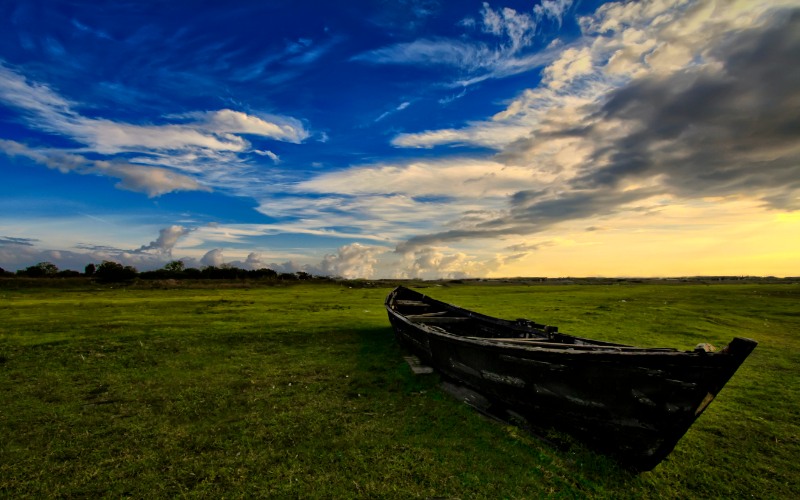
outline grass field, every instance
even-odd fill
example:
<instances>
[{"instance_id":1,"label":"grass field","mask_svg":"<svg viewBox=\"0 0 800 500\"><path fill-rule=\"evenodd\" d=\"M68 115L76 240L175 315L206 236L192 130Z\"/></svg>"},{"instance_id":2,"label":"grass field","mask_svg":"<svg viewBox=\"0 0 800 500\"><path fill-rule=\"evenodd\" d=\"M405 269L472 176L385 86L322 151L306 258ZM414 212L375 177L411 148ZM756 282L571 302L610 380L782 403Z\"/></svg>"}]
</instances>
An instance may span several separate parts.
<instances>
[{"instance_id":1,"label":"grass field","mask_svg":"<svg viewBox=\"0 0 800 500\"><path fill-rule=\"evenodd\" d=\"M701 341L723 346L736 335L754 338L761 344L664 462L651 472L632 476L608 459L574 445L568 450L554 449L516 428L489 421L441 391L436 376L412 377L394 340L382 303L389 287L361 288L322 284L279 287L138 289L134 286L15 287L10 280L0 286L0 497L174 497L178 496L327 498L354 497L536 498L541 497L686 498L715 497L799 498L800 484L800 285L703 285L699 284L541 285L448 284L424 290L433 297L506 318L528 317L577 335L647 346L690 348Z\"/></svg>"}]
</instances>

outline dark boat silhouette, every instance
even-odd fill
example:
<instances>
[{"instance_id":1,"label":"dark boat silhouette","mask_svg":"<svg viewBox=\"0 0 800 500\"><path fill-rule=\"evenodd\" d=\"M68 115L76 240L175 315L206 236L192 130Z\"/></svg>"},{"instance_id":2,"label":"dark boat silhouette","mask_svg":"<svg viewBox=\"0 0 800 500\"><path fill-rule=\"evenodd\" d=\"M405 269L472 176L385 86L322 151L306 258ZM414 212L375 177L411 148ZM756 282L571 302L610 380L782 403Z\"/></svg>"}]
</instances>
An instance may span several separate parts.
<instances>
[{"instance_id":1,"label":"dark boat silhouette","mask_svg":"<svg viewBox=\"0 0 800 500\"><path fill-rule=\"evenodd\" d=\"M708 344L699 344L692 352L668 348L642 348L587 339L559 333L557 328L522 319L513 321L494 318L439 301L404 287L398 287L387 296L385 305L398 341L443 376L476 391L496 406L503 407L523 417L532 427L566 432L596 450L614 457L625 467L638 471L651 470L666 457L756 346L757 342L744 338L734 338L727 347L718 351Z\"/></svg>"}]
</instances>

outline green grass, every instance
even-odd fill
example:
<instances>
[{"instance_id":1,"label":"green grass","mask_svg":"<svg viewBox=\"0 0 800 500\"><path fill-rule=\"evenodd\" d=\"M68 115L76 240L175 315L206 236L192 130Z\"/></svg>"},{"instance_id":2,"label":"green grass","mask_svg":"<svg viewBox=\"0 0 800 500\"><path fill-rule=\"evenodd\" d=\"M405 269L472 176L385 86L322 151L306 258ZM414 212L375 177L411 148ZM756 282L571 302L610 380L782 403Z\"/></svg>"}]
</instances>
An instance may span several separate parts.
<instances>
[{"instance_id":1,"label":"green grass","mask_svg":"<svg viewBox=\"0 0 800 500\"><path fill-rule=\"evenodd\" d=\"M640 345L690 348L702 341L724 346L734 335L755 338L761 344L666 460L653 471L635 476L577 445L566 451L555 450L515 427L492 423L440 390L436 376L412 377L393 338L382 303L389 288L355 288L322 284L256 288L95 289L90 286L0 288L0 497L106 496L115 497L376 497L519 498L554 497L673 498L722 497L792 498L800 495L800 285L626 285L536 286L473 284L430 287L422 291L443 300L506 318L524 317L559 326L566 333Z\"/></svg>"}]
</instances>

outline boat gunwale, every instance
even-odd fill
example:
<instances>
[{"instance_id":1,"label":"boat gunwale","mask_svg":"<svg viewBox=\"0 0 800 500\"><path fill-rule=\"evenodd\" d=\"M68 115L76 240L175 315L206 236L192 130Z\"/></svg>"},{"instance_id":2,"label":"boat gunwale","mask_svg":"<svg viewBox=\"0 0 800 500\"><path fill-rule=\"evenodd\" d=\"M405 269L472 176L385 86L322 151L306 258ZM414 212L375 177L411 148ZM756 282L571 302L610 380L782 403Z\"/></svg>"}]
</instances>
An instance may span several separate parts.
<instances>
[{"instance_id":1,"label":"boat gunwale","mask_svg":"<svg viewBox=\"0 0 800 500\"><path fill-rule=\"evenodd\" d=\"M439 327L433 328L426 324L412 321L406 316L414 316L401 313L392 307L398 290L405 290L419 296L420 301L432 306L439 306L451 312L461 313L465 318L489 323L500 326L518 329L526 324L519 321L529 322L530 324L541 325L537 322L521 318L515 321L490 316L437 300L419 292L401 286L396 288L387 297L385 304L388 312L412 328L423 331L427 334L448 339L453 342L463 342L488 347L507 349L512 348L530 352L548 352L556 354L591 355L595 356L606 354L617 356L622 355L631 356L640 355L676 357L686 359L705 359L731 356L730 352L725 348L710 352L702 350L684 350L666 347L642 347L601 341L560 333L558 334L587 344L572 344L558 343L543 337L541 341L535 338L501 339L473 337L456 334ZM757 343L751 339L737 337L743 341Z\"/></svg>"},{"instance_id":2,"label":"boat gunwale","mask_svg":"<svg viewBox=\"0 0 800 500\"><path fill-rule=\"evenodd\" d=\"M531 339L519 339L519 341L512 341L461 336L444 330L433 329L424 324L414 323L395 311L391 311L397 318L412 328L422 330L427 334L446 339L452 342L459 342L504 350L512 349L530 352L548 352L556 354L591 355L613 354L615 357L621 354L630 355L651 355L684 357L688 355L696 355L697 357L718 355L723 351L709 352L684 351L672 348L646 348L592 345L561 344L550 341L538 341Z\"/></svg>"}]
</instances>

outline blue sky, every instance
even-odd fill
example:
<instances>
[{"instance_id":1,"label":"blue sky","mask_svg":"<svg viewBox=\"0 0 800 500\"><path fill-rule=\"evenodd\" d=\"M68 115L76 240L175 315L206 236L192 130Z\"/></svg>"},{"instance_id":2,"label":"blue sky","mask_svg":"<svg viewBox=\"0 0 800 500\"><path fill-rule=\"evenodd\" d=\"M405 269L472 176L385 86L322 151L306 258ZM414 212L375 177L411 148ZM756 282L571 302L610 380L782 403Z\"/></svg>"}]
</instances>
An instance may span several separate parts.
<instances>
[{"instance_id":1,"label":"blue sky","mask_svg":"<svg viewBox=\"0 0 800 500\"><path fill-rule=\"evenodd\" d=\"M569 0L461 2L427 0L330 2L60 1L0 1L0 267L11 271L47 260L66 270L111 259L147 271L179 258L191 266L224 265L365 278L499 276L763 274L800 275L800 72L800 2L755 0L606 2Z\"/></svg>"}]
</instances>

